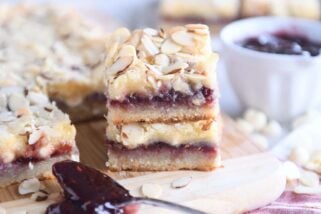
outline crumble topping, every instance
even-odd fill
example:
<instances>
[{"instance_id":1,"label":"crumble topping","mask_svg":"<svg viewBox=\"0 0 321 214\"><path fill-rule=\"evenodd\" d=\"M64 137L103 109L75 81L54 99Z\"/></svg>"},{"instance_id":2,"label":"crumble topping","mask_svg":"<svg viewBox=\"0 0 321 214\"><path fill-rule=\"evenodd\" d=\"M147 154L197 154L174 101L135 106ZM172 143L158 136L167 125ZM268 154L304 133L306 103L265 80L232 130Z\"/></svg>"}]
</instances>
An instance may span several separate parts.
<instances>
[{"instance_id":1,"label":"crumble topping","mask_svg":"<svg viewBox=\"0 0 321 214\"><path fill-rule=\"evenodd\" d=\"M74 105L79 104L86 95L98 90L102 91L103 87L102 75L103 75L102 68L104 56L104 32L85 20L74 12L66 9L43 6L9 5L2 5L0 8L0 54L0 86L10 86L17 85L26 87L35 86L39 87L43 92L56 99L60 99L70 105Z\"/></svg>"},{"instance_id":2,"label":"crumble topping","mask_svg":"<svg viewBox=\"0 0 321 214\"><path fill-rule=\"evenodd\" d=\"M57 147L64 145L70 145L70 147L74 147L75 129L71 124L69 117L58 109L55 104L50 102L46 95L39 91L29 90L25 88L12 86L0 88L0 158L0 162L9 163L20 157L27 158L33 158L44 159L48 158L55 152Z\"/></svg>"},{"instance_id":3,"label":"crumble topping","mask_svg":"<svg viewBox=\"0 0 321 214\"><path fill-rule=\"evenodd\" d=\"M171 28L166 31L162 30L158 31L149 28L133 31L131 34L126 28L119 29L108 37L106 47L108 51L105 63L107 69L106 73L107 77L107 95L109 99L122 100L128 95L133 94L142 94L146 96L153 96L159 94L160 91L173 90L189 95L203 87L211 88L216 87L215 70L218 54L213 54L211 50L209 30L207 26L198 24L190 24L192 25L180 26Z\"/></svg>"}]
</instances>

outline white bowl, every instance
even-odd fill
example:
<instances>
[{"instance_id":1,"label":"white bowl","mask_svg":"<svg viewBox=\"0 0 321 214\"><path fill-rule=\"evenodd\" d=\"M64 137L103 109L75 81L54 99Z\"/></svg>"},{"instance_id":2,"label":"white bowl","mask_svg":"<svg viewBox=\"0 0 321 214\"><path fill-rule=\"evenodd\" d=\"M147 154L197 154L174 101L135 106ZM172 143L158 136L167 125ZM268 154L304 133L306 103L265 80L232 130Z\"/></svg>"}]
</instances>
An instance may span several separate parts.
<instances>
[{"instance_id":1,"label":"white bowl","mask_svg":"<svg viewBox=\"0 0 321 214\"><path fill-rule=\"evenodd\" d=\"M248 107L256 108L263 111L270 117L280 121L285 122L303 113L308 109L318 107L321 103L321 56L312 57L308 56L290 55L267 53L252 50L239 46L236 42L241 41L246 38L257 36L263 33L275 32L282 31L298 33L305 36L313 41L321 42L321 22L315 21L292 18L268 17L263 17L259 18L252 18L239 21L230 24L223 29L220 36L222 44L222 55L225 62L226 68L233 87L242 104Z\"/></svg>"}]
</instances>

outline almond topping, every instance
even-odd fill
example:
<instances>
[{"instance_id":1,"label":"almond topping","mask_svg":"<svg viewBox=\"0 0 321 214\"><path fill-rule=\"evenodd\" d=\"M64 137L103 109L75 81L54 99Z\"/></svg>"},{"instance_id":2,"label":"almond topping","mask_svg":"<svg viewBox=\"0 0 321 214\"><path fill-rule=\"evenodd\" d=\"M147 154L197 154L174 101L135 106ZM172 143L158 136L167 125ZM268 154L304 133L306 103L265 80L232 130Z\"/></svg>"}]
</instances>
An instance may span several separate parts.
<instances>
[{"instance_id":1,"label":"almond topping","mask_svg":"<svg viewBox=\"0 0 321 214\"><path fill-rule=\"evenodd\" d=\"M23 195L36 192L39 191L40 187L40 181L36 178L31 178L33 179L24 180L19 186L18 190L19 194Z\"/></svg>"},{"instance_id":2,"label":"almond topping","mask_svg":"<svg viewBox=\"0 0 321 214\"><path fill-rule=\"evenodd\" d=\"M44 190L40 190L32 194L30 198L33 200L38 202L47 200L49 195L48 192L47 192Z\"/></svg>"},{"instance_id":3,"label":"almond topping","mask_svg":"<svg viewBox=\"0 0 321 214\"><path fill-rule=\"evenodd\" d=\"M171 183L171 187L173 188L177 188L176 189L185 187L191 182L192 178L193 177L181 177L183 178L179 178L175 180Z\"/></svg>"},{"instance_id":4,"label":"almond topping","mask_svg":"<svg viewBox=\"0 0 321 214\"><path fill-rule=\"evenodd\" d=\"M163 54L159 54L155 56L155 64L163 66L168 66L170 62L170 61L167 55Z\"/></svg>"},{"instance_id":5,"label":"almond topping","mask_svg":"<svg viewBox=\"0 0 321 214\"><path fill-rule=\"evenodd\" d=\"M129 67L133 62L134 58L132 56L128 56L126 57L122 57L117 60L116 61L108 70L108 75L116 75L118 73L123 71Z\"/></svg>"},{"instance_id":6,"label":"almond topping","mask_svg":"<svg viewBox=\"0 0 321 214\"><path fill-rule=\"evenodd\" d=\"M181 46L173 42L172 41L171 39L167 39L163 44L161 48L161 52L167 54L171 54L179 52L182 48Z\"/></svg>"},{"instance_id":7,"label":"almond topping","mask_svg":"<svg viewBox=\"0 0 321 214\"><path fill-rule=\"evenodd\" d=\"M148 36L144 35L143 34L142 40L141 40L144 47L150 56L151 55L155 55L159 53L159 49L157 47Z\"/></svg>"},{"instance_id":8,"label":"almond topping","mask_svg":"<svg viewBox=\"0 0 321 214\"><path fill-rule=\"evenodd\" d=\"M141 191L143 195L144 196L148 198L158 198L160 197L162 193L162 189L160 185L156 184L150 184L146 183L148 184L143 184L141 187Z\"/></svg>"},{"instance_id":9,"label":"almond topping","mask_svg":"<svg viewBox=\"0 0 321 214\"><path fill-rule=\"evenodd\" d=\"M162 73L165 74L172 74L177 72L183 69L186 69L188 66L188 64L183 62L177 62L175 63L170 65L164 68L163 67Z\"/></svg>"},{"instance_id":10,"label":"almond topping","mask_svg":"<svg viewBox=\"0 0 321 214\"><path fill-rule=\"evenodd\" d=\"M174 33L171 35L171 39L172 38L174 42L178 43L179 45L186 46L192 46L194 45L193 36L189 33L185 31L178 31Z\"/></svg>"},{"instance_id":11,"label":"almond topping","mask_svg":"<svg viewBox=\"0 0 321 214\"><path fill-rule=\"evenodd\" d=\"M43 132L39 130L35 130L37 131L33 131L29 136L28 143L31 145L36 143L42 138L43 134Z\"/></svg>"},{"instance_id":12,"label":"almond topping","mask_svg":"<svg viewBox=\"0 0 321 214\"><path fill-rule=\"evenodd\" d=\"M146 28L142 30L145 31L143 32L151 36L157 36L158 35L158 31L152 28Z\"/></svg>"}]
</instances>

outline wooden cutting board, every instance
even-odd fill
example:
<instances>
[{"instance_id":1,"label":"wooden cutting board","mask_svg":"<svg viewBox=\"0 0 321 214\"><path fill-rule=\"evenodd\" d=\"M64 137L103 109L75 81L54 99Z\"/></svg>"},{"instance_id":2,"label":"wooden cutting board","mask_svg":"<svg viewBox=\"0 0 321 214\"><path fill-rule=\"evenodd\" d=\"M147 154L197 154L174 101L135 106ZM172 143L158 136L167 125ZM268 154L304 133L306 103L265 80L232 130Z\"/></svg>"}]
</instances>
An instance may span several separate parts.
<instances>
[{"instance_id":1,"label":"wooden cutting board","mask_svg":"<svg viewBox=\"0 0 321 214\"><path fill-rule=\"evenodd\" d=\"M208 212L223 213L231 213L239 212L255 208L268 203L276 199L283 191L285 187L285 179L283 174L279 170L279 163L275 158L268 154L261 153L260 149L253 144L250 139L238 130L232 120L228 117L224 117L224 127L222 145L222 157L224 161L224 167L212 172L182 171L170 172L149 173L143 172L124 172L116 173L106 171L105 163L106 159L104 141L105 121L98 121L87 123L77 125L77 140L82 162L88 165L104 171L116 179L119 179L122 184L131 191L133 195L140 196L140 186L145 183L155 183L161 185L163 190L161 199L177 202L189 206L201 209ZM0 207L4 208L8 213L14 213L27 210L30 213L42 213L46 206L56 199L53 193L53 199L42 202L35 202L29 199L25 199L17 194L17 185L13 185L0 191ZM178 190L170 187L171 182L176 179L185 176L192 176L192 182L186 187ZM58 192L59 188L54 180L44 182L46 189L50 192ZM147 207L149 213L156 213ZM157 214L161 211L157 209Z\"/></svg>"}]
</instances>

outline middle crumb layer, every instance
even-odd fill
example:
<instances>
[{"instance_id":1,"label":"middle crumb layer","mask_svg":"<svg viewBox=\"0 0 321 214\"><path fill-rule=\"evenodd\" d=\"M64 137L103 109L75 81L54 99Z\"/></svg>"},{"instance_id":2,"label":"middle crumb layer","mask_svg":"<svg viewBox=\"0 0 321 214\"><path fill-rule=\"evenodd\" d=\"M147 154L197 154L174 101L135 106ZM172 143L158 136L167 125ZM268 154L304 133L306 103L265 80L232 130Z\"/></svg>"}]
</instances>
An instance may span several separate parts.
<instances>
[{"instance_id":1,"label":"middle crumb layer","mask_svg":"<svg viewBox=\"0 0 321 214\"><path fill-rule=\"evenodd\" d=\"M128 148L136 148L137 146L151 144L157 142L164 142L171 145L176 146L184 144L196 144L202 142L213 144L217 144L219 140L220 134L220 127L219 122L211 120L200 120L196 121L191 121L172 123L135 123L118 125L112 124L108 124L107 129L107 139L116 142L120 142Z\"/></svg>"}]
</instances>

